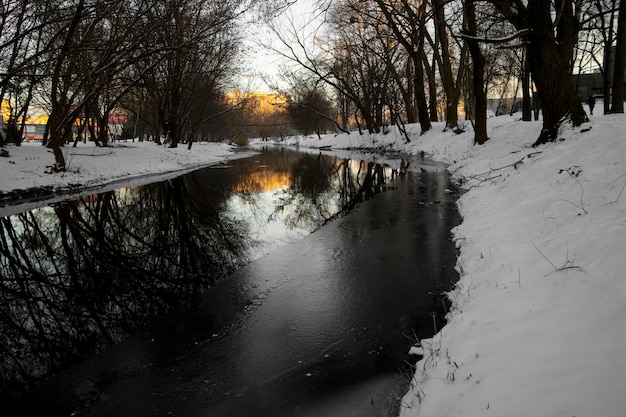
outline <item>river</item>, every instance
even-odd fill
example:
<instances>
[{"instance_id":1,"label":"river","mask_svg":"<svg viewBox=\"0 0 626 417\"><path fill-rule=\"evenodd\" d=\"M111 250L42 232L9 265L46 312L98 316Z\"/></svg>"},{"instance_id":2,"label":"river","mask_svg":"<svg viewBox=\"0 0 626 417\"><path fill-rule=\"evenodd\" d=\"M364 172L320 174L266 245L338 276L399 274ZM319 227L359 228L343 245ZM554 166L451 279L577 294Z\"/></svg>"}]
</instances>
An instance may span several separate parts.
<instances>
[{"instance_id":1,"label":"river","mask_svg":"<svg viewBox=\"0 0 626 417\"><path fill-rule=\"evenodd\" d=\"M413 359L407 355L412 339L428 337L442 325L446 307L443 292L454 286L456 253L449 231L460 221L445 167L421 158L395 155L382 157L297 152L270 147L249 158L241 159L142 187L127 187L4 217L1 224L3 285L0 324L3 336L1 408L4 415L91 416L397 416L400 398L407 390Z\"/></svg>"}]
</instances>

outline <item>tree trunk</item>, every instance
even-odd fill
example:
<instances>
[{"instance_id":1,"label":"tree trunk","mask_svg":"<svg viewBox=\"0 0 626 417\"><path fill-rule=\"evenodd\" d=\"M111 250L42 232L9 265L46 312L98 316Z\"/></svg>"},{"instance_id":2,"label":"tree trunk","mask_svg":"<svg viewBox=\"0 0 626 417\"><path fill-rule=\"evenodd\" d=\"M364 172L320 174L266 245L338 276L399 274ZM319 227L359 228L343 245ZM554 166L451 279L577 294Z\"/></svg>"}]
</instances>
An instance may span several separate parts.
<instances>
[{"instance_id":1,"label":"tree trunk","mask_svg":"<svg viewBox=\"0 0 626 417\"><path fill-rule=\"evenodd\" d=\"M108 121L110 114L108 111L104 111L106 112L100 117L99 118L99 128L98 132L99 136L99 140L101 144L101 146L106 147L108 146Z\"/></svg>"},{"instance_id":2,"label":"tree trunk","mask_svg":"<svg viewBox=\"0 0 626 417\"><path fill-rule=\"evenodd\" d=\"M622 0L620 3L619 10L617 34L617 42L614 67L612 104L611 113L624 113L624 75L626 63L626 1ZM605 95L605 101L609 100Z\"/></svg>"},{"instance_id":3,"label":"tree trunk","mask_svg":"<svg viewBox=\"0 0 626 417\"><path fill-rule=\"evenodd\" d=\"M573 58L573 49L577 40L578 28L578 22L572 14L572 2L563 0L562 14L559 19L556 38L554 32L554 25L552 21L550 0L535 0L529 1L527 10L532 32L524 37L528 42L527 47L529 66L538 91L539 98L542 104L543 128L539 138L535 141L535 146L557 139L559 128L564 121L569 119L574 126L578 126L589 120L579 100L574 86L571 81L571 62Z\"/></svg>"},{"instance_id":4,"label":"tree trunk","mask_svg":"<svg viewBox=\"0 0 626 417\"><path fill-rule=\"evenodd\" d=\"M485 59L480 48L480 45L477 39L477 27L474 1L470 0L465 3L465 8L467 23L467 33L469 37L465 39L473 62L473 69L472 86L475 100L474 113L475 118L474 129L475 132L474 143L481 145L488 141L486 120L487 102L484 80Z\"/></svg>"},{"instance_id":5,"label":"tree trunk","mask_svg":"<svg viewBox=\"0 0 626 417\"><path fill-rule=\"evenodd\" d=\"M425 133L432 128L428 107L424 85L424 76L421 57L416 57L415 61L415 93L418 115L418 119L420 124L421 134Z\"/></svg>"},{"instance_id":6,"label":"tree trunk","mask_svg":"<svg viewBox=\"0 0 626 417\"><path fill-rule=\"evenodd\" d=\"M411 59L407 59L405 69L405 74L407 82L407 89L401 88L401 91L406 110L407 123L412 124L416 123L417 121L415 90L417 86L415 82L416 77L415 79L412 62L413 64L413 60Z\"/></svg>"},{"instance_id":7,"label":"tree trunk","mask_svg":"<svg viewBox=\"0 0 626 417\"><path fill-rule=\"evenodd\" d=\"M527 52L523 50L522 69L522 121L532 121L532 102L531 91L530 74L530 70L528 62Z\"/></svg>"},{"instance_id":8,"label":"tree trunk","mask_svg":"<svg viewBox=\"0 0 626 417\"><path fill-rule=\"evenodd\" d=\"M570 79L569 64L558 54L556 44L544 40L533 39L528 46L529 63L542 105L543 127L540 137L536 141L535 146L557 139L558 129L566 119L570 119L574 126L578 126L587 121L588 119L578 98L574 87Z\"/></svg>"},{"instance_id":9,"label":"tree trunk","mask_svg":"<svg viewBox=\"0 0 626 417\"><path fill-rule=\"evenodd\" d=\"M171 118L169 124L169 134L168 138L170 142L169 145L170 148L177 148L179 140L179 127L178 116L174 114Z\"/></svg>"},{"instance_id":10,"label":"tree trunk","mask_svg":"<svg viewBox=\"0 0 626 417\"><path fill-rule=\"evenodd\" d=\"M445 20L444 6L445 2L442 0L433 0L435 29L435 33L440 45L441 58L438 63L440 67L441 79L444 90L446 94L446 130L453 130L457 128L458 124L458 112L457 108L459 99L459 94L455 84L452 68L446 21Z\"/></svg>"},{"instance_id":11,"label":"tree trunk","mask_svg":"<svg viewBox=\"0 0 626 417\"><path fill-rule=\"evenodd\" d=\"M605 24L605 17L600 17L600 30L603 32L602 37L604 45L604 51L603 62L600 71L602 76L603 86L603 94L604 98L603 103L603 114L610 114L611 100L608 98L611 97L611 84L613 77L614 66L610 67L615 58L615 54L613 50L613 46L615 38L614 33L616 6L616 2L619 0L610 0L610 4L607 5L609 9L608 20L609 24L608 29ZM599 13L603 13L604 11L605 2L601 2L596 0L595 5ZM589 91L590 95L593 95L593 91Z\"/></svg>"},{"instance_id":12,"label":"tree trunk","mask_svg":"<svg viewBox=\"0 0 626 417\"><path fill-rule=\"evenodd\" d=\"M437 105L438 102L437 97L437 84L434 67L436 63L434 58L431 66L425 53L422 59L423 59L423 67L425 71L427 77L429 89L429 97L428 95L430 121L434 123L439 121Z\"/></svg>"},{"instance_id":13,"label":"tree trunk","mask_svg":"<svg viewBox=\"0 0 626 417\"><path fill-rule=\"evenodd\" d=\"M415 71L415 89L416 101L418 109L418 115L421 131L421 135L432 128L431 120L429 117L424 84L424 62L426 54L424 50L426 23L425 25L426 13L426 2L422 2L419 13L420 19L420 28L417 41L417 49L412 55Z\"/></svg>"}]
</instances>

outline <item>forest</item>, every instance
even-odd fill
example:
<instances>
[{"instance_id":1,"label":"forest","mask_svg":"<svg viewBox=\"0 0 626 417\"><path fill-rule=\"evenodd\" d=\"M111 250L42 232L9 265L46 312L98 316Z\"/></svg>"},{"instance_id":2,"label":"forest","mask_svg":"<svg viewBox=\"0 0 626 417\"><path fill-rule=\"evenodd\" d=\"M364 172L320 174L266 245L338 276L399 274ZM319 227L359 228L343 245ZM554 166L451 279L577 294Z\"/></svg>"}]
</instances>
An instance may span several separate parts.
<instances>
[{"instance_id":1,"label":"forest","mask_svg":"<svg viewBox=\"0 0 626 417\"><path fill-rule=\"evenodd\" d=\"M0 100L10 107L0 144L21 142L26 119L37 110L48 114L43 144L54 152L56 172L67 169L62 147L74 140L77 129L101 146L108 146L110 115L120 111L129 116L124 135L150 139L174 147L200 140L235 140L253 126L266 126L265 135L283 134L285 127L304 134L353 130L377 132L392 124L420 123L422 133L432 128L432 121L445 120L447 129L454 131L473 129L477 145L487 141L487 98L521 99L522 120L542 119L543 127L535 145L555 140L563 122L578 126L588 121L572 74L600 73L603 81L604 112L623 113L626 13L622 2L615 0L512 0L311 0L234 1L230 0L2 0L0 23ZM282 59L279 81L270 83L282 98L275 106L280 118L260 120L250 93L232 94L242 90L240 76L250 70L246 47L252 26L271 34L273 41L262 44ZM512 104L495 113L513 112ZM309 13L298 13L304 5Z\"/></svg>"}]
</instances>

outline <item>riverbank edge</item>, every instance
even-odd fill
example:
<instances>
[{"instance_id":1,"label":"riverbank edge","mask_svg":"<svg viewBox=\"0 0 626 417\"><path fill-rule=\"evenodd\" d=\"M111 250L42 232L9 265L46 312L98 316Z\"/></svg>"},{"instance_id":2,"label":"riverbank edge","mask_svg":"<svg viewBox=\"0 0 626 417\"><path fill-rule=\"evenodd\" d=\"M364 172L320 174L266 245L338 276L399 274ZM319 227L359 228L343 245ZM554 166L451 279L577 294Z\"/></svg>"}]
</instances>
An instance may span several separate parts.
<instances>
[{"instance_id":1,"label":"riverbank edge","mask_svg":"<svg viewBox=\"0 0 626 417\"><path fill-rule=\"evenodd\" d=\"M242 152L238 147L223 143L198 143L190 150L186 148L169 148L150 142L139 142L117 141L106 147L97 147L91 143L81 144L75 148L67 147L67 157L70 162L67 172L51 172L48 166L53 162L50 150L37 143L25 143L20 146L7 146L9 156L0 158L0 176L3 180L0 186L0 213L4 216L14 214L22 209L27 210L39 205L71 199L97 192L110 191L120 187L143 185L152 182L164 180L200 169L221 164L227 165L229 160L251 156L252 152Z\"/></svg>"}]
</instances>

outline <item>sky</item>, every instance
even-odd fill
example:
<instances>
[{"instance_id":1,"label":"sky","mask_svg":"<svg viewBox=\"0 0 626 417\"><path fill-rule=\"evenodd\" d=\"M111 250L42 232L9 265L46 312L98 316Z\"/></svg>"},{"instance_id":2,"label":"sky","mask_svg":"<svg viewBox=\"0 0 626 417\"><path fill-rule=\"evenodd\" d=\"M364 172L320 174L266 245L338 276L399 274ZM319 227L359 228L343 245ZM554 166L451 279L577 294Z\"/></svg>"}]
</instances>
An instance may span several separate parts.
<instances>
[{"instance_id":1,"label":"sky","mask_svg":"<svg viewBox=\"0 0 626 417\"><path fill-rule=\"evenodd\" d=\"M290 66L294 64L272 49L284 50L284 46L271 28L254 17L253 22L246 30L246 52L250 58L249 69L243 79L251 81L250 88L254 91L273 92L271 84L276 83L281 84L279 73L282 66ZM296 27L303 29L311 24L314 20L320 18L317 6L318 0L297 0L282 13L270 22L278 29L289 33L291 22L294 22Z\"/></svg>"}]
</instances>

